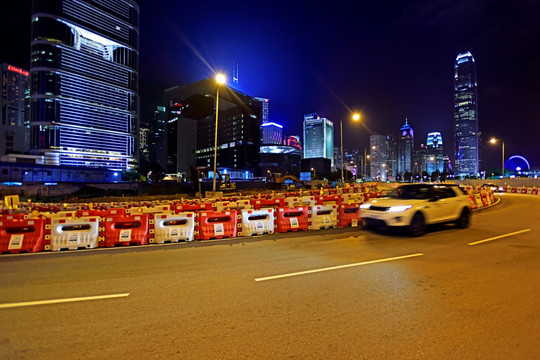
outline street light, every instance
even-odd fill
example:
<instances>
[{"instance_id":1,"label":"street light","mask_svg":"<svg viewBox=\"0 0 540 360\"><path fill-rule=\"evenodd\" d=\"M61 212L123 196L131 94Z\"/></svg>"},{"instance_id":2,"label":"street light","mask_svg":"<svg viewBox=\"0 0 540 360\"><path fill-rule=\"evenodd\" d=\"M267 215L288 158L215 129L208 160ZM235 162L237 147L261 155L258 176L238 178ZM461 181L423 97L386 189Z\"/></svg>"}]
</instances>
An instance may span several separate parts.
<instances>
[{"instance_id":1,"label":"street light","mask_svg":"<svg viewBox=\"0 0 540 360\"><path fill-rule=\"evenodd\" d=\"M343 185L344 181L344 159L343 140L343 120L341 120L340 123L340 134L341 154L341 182ZM352 114L352 120L357 122L360 118L360 114L359 113L356 113Z\"/></svg>"},{"instance_id":2,"label":"street light","mask_svg":"<svg viewBox=\"0 0 540 360\"><path fill-rule=\"evenodd\" d=\"M502 177L503 179L505 174L504 167L504 141L501 141L502 145L502 164L501 171ZM491 138L489 143L496 144L499 140L495 138Z\"/></svg>"},{"instance_id":3,"label":"street light","mask_svg":"<svg viewBox=\"0 0 540 360\"><path fill-rule=\"evenodd\" d=\"M219 101L219 93L220 85L226 83L226 78L224 74L218 73L215 78L217 84L216 99L216 107L215 130L214 153L214 160L213 173L214 171L213 180L213 191L216 192L216 185L217 163L217 145L218 127L218 123Z\"/></svg>"}]
</instances>

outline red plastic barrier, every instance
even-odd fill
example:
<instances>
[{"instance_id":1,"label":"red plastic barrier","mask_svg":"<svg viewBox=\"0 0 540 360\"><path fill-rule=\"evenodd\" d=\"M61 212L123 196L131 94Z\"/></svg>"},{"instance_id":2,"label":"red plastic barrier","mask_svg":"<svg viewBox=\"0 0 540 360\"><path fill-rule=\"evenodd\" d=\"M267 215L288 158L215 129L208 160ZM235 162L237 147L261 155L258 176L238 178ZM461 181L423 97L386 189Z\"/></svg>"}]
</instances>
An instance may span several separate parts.
<instances>
[{"instance_id":1,"label":"red plastic barrier","mask_svg":"<svg viewBox=\"0 0 540 360\"><path fill-rule=\"evenodd\" d=\"M260 210L261 208L278 207L284 207L285 205L285 198L275 198L271 199L250 199L252 207L256 210Z\"/></svg>"},{"instance_id":2,"label":"red plastic barrier","mask_svg":"<svg viewBox=\"0 0 540 360\"><path fill-rule=\"evenodd\" d=\"M347 227L352 226L354 227L358 225L362 224L362 221L360 209L360 204L341 204L338 209L338 227Z\"/></svg>"},{"instance_id":3,"label":"red plastic barrier","mask_svg":"<svg viewBox=\"0 0 540 360\"><path fill-rule=\"evenodd\" d=\"M316 196L316 199L317 205L332 204L341 204L341 195L318 195L320 196Z\"/></svg>"},{"instance_id":4,"label":"red plastic barrier","mask_svg":"<svg viewBox=\"0 0 540 360\"><path fill-rule=\"evenodd\" d=\"M511 193L517 193L517 188L516 187L512 187L511 189Z\"/></svg>"},{"instance_id":5,"label":"red plastic barrier","mask_svg":"<svg viewBox=\"0 0 540 360\"><path fill-rule=\"evenodd\" d=\"M534 195L538 195L538 189L539 188L533 187L531 191L531 194Z\"/></svg>"},{"instance_id":6,"label":"red plastic barrier","mask_svg":"<svg viewBox=\"0 0 540 360\"><path fill-rule=\"evenodd\" d=\"M276 218L277 232L300 231L305 231L309 230L309 222L310 220L309 215L310 215L308 206L303 207L289 208L279 208L276 212Z\"/></svg>"},{"instance_id":7,"label":"red plastic barrier","mask_svg":"<svg viewBox=\"0 0 540 360\"><path fill-rule=\"evenodd\" d=\"M199 226L195 228L198 232L197 239L202 240L229 238L233 238L237 236L237 213L235 209L221 212L205 211L199 213Z\"/></svg>"},{"instance_id":8,"label":"red plastic barrier","mask_svg":"<svg viewBox=\"0 0 540 360\"><path fill-rule=\"evenodd\" d=\"M188 204L182 204L172 205L171 208L172 212L176 214L183 212L205 211L212 210L212 203L208 202L202 202L204 203Z\"/></svg>"},{"instance_id":9,"label":"red plastic barrier","mask_svg":"<svg viewBox=\"0 0 540 360\"><path fill-rule=\"evenodd\" d=\"M27 214L22 213L10 214L5 213L7 214L0 216L0 221L11 220L23 220Z\"/></svg>"},{"instance_id":10,"label":"red plastic barrier","mask_svg":"<svg viewBox=\"0 0 540 360\"><path fill-rule=\"evenodd\" d=\"M527 189L524 185L521 190L521 194L527 194Z\"/></svg>"},{"instance_id":11,"label":"red plastic barrier","mask_svg":"<svg viewBox=\"0 0 540 360\"><path fill-rule=\"evenodd\" d=\"M44 229L46 220L39 218L33 219L20 220L14 219L10 220L4 219L0 220L0 253L40 252L44 250Z\"/></svg>"},{"instance_id":12,"label":"red plastic barrier","mask_svg":"<svg viewBox=\"0 0 540 360\"><path fill-rule=\"evenodd\" d=\"M101 247L111 247L120 245L124 246L133 244L138 245L148 244L149 224L149 214L137 214L139 215L125 216L107 216L104 225L105 228L104 239L100 244Z\"/></svg>"},{"instance_id":13,"label":"red plastic barrier","mask_svg":"<svg viewBox=\"0 0 540 360\"><path fill-rule=\"evenodd\" d=\"M485 207L489 205L488 202L486 192L482 190L480 193L482 203L483 207Z\"/></svg>"},{"instance_id":14,"label":"red plastic barrier","mask_svg":"<svg viewBox=\"0 0 540 360\"><path fill-rule=\"evenodd\" d=\"M473 193L471 192L469 192L469 201L471 206L472 207L470 208L474 210L478 208L477 207L476 199Z\"/></svg>"}]
</instances>

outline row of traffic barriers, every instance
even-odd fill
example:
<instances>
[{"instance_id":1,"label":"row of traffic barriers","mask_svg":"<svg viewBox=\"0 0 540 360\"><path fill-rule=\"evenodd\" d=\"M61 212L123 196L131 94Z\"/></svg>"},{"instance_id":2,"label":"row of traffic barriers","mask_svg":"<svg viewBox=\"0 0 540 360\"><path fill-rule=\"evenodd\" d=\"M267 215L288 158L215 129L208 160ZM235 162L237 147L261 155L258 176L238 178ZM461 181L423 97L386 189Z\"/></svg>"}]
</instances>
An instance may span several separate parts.
<instances>
[{"instance_id":1,"label":"row of traffic barriers","mask_svg":"<svg viewBox=\"0 0 540 360\"><path fill-rule=\"evenodd\" d=\"M326 229L340 227L355 227L362 224L359 206L370 198L379 197L383 194L377 187L366 187L335 193L328 191L287 193L283 196L272 194L259 195L248 198L235 197L212 199L156 201L152 202L129 202L102 204L34 204L31 208L14 213L0 216L0 253L12 253L87 249L135 245L158 244L169 242L221 239L277 233ZM493 193L488 189L470 189L472 209L491 205L494 200Z\"/></svg>"}]
</instances>

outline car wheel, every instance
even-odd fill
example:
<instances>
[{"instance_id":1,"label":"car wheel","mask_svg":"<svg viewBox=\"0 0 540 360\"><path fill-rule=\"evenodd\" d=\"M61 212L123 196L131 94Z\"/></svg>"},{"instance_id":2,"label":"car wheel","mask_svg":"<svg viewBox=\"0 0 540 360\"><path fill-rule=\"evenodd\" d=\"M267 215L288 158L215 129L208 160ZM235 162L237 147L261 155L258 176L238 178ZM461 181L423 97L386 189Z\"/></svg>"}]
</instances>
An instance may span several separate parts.
<instances>
[{"instance_id":1,"label":"car wheel","mask_svg":"<svg viewBox=\"0 0 540 360\"><path fill-rule=\"evenodd\" d=\"M408 229L409 231L410 236L417 237L423 235L425 231L425 222L424 217L421 212L417 212L413 217L410 224Z\"/></svg>"},{"instance_id":2,"label":"car wheel","mask_svg":"<svg viewBox=\"0 0 540 360\"><path fill-rule=\"evenodd\" d=\"M470 223L470 218L471 214L469 209L468 208L464 208L461 213L460 216L457 221L457 226L462 229L465 228L469 227Z\"/></svg>"}]
</instances>

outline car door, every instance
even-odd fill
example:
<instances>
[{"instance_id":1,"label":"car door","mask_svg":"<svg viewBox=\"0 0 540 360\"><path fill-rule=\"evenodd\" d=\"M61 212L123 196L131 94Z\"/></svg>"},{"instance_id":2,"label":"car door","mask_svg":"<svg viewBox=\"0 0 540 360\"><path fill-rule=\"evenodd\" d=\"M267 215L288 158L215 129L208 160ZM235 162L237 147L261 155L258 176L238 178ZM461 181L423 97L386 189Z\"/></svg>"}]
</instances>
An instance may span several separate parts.
<instances>
[{"instance_id":1,"label":"car door","mask_svg":"<svg viewBox=\"0 0 540 360\"><path fill-rule=\"evenodd\" d=\"M459 200L454 191L449 187L439 187L438 190L440 198L439 202L440 206L439 218L438 220L439 222L448 221L452 220L456 218L457 208L459 205Z\"/></svg>"}]
</instances>

